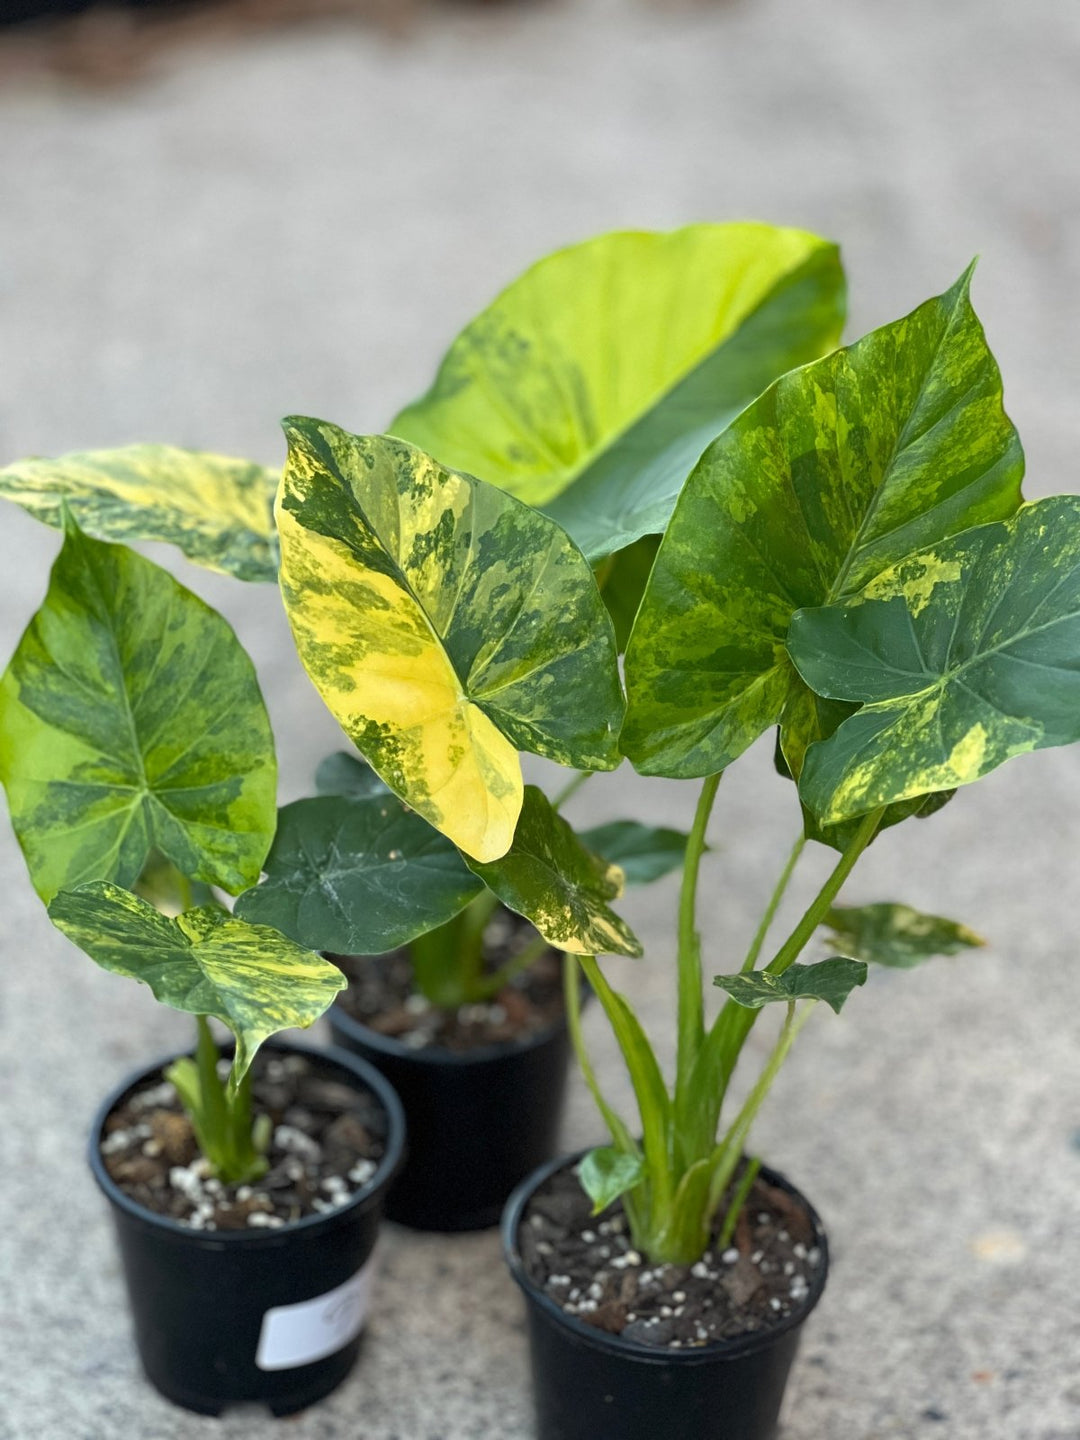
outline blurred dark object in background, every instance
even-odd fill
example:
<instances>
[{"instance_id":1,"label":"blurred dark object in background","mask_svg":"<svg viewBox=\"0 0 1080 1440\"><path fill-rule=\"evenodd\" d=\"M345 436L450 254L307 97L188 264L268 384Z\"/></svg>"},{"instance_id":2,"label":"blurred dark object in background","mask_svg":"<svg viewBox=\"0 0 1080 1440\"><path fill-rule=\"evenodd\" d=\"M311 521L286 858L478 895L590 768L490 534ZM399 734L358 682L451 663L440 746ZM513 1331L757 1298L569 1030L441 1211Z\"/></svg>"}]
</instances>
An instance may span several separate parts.
<instances>
[{"instance_id":1,"label":"blurred dark object in background","mask_svg":"<svg viewBox=\"0 0 1080 1440\"><path fill-rule=\"evenodd\" d=\"M408 34L421 12L449 8L451 0L333 0L0 0L0 84L50 75L97 87L126 83L151 73L162 56L188 44L238 41L262 31L329 20L354 21L393 36ZM486 7L508 0L487 0Z\"/></svg>"}]
</instances>

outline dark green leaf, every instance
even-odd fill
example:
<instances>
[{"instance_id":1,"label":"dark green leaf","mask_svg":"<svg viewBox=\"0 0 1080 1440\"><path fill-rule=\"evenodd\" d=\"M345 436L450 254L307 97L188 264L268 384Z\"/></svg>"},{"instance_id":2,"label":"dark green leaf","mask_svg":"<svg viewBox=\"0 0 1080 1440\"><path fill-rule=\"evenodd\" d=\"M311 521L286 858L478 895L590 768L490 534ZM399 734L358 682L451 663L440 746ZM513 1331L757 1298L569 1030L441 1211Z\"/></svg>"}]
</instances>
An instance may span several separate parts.
<instances>
[{"instance_id":1,"label":"dark green leaf","mask_svg":"<svg viewBox=\"0 0 1080 1440\"><path fill-rule=\"evenodd\" d=\"M606 903L623 893L622 870L588 851L537 786L525 786L523 806L511 850L499 860L484 864L465 857L470 868L508 908L524 916L553 947L576 954L605 954L642 955L641 945L625 922Z\"/></svg>"},{"instance_id":2,"label":"dark green leaf","mask_svg":"<svg viewBox=\"0 0 1080 1440\"><path fill-rule=\"evenodd\" d=\"M830 944L859 959L895 968L912 968L935 956L955 954L965 949L984 946L986 942L968 927L942 917L921 913L906 905L894 903L877 903L859 907L834 906L829 912L825 922L831 933Z\"/></svg>"},{"instance_id":3,"label":"dark green leaf","mask_svg":"<svg viewBox=\"0 0 1080 1440\"><path fill-rule=\"evenodd\" d=\"M793 620L789 646L803 677L816 691L832 698L868 701L830 737L808 751L800 787L803 801L825 824L848 819L884 805L971 783L1015 755L1080 739L1080 498L1065 495L1027 505L1011 520L974 529L899 563L847 604L803 612Z\"/></svg>"},{"instance_id":4,"label":"dark green leaf","mask_svg":"<svg viewBox=\"0 0 1080 1440\"><path fill-rule=\"evenodd\" d=\"M15 828L36 889L43 899L90 879L110 879L126 886L134 884L155 849L186 875L235 893L256 880L274 832L276 816L276 765L270 725L251 661L224 619L162 569L130 550L89 539L70 522L44 603L28 627L0 684L0 769Z\"/></svg>"},{"instance_id":5,"label":"dark green leaf","mask_svg":"<svg viewBox=\"0 0 1080 1440\"><path fill-rule=\"evenodd\" d=\"M321 795L339 795L359 799L365 799L392 794L387 786L370 766L361 758L345 752L337 752L324 758L318 765L315 778L317 791Z\"/></svg>"},{"instance_id":6,"label":"dark green leaf","mask_svg":"<svg viewBox=\"0 0 1080 1440\"><path fill-rule=\"evenodd\" d=\"M710 446L686 483L657 557L626 654L628 709L622 740L624 750L643 773L688 777L720 771L773 723L784 722L784 755L793 774L811 737L802 735L802 685L784 650L788 627L795 610L845 600L893 562L970 526L1006 517L1017 509L1023 460L1018 438L1002 407L1000 376L969 300L967 274L948 293L847 348L779 379Z\"/></svg>"},{"instance_id":7,"label":"dark green leaf","mask_svg":"<svg viewBox=\"0 0 1080 1440\"><path fill-rule=\"evenodd\" d=\"M861 961L845 957L835 957L808 965L794 964L779 976L764 970L715 977L714 984L726 991L737 1004L750 1009L757 1009L771 1002L792 1002L803 999L824 1001L838 1014L853 989L864 984L867 976L867 965Z\"/></svg>"},{"instance_id":8,"label":"dark green leaf","mask_svg":"<svg viewBox=\"0 0 1080 1440\"><path fill-rule=\"evenodd\" d=\"M665 828L650 827L635 821L625 820L611 822L580 833L578 839L591 851L622 868L626 885L642 885L651 883L681 866L688 837L685 833Z\"/></svg>"},{"instance_id":9,"label":"dark green leaf","mask_svg":"<svg viewBox=\"0 0 1080 1440\"><path fill-rule=\"evenodd\" d=\"M239 1082L262 1041L283 1029L308 1026L324 1012L347 981L333 965L269 928L246 923L216 906L192 910L172 919L159 914L150 904L110 883L95 882L59 893L48 906L52 922L103 969L146 983L158 1000L184 1013L215 1016L231 1030L237 1042L233 1076Z\"/></svg>"},{"instance_id":10,"label":"dark green leaf","mask_svg":"<svg viewBox=\"0 0 1080 1440\"><path fill-rule=\"evenodd\" d=\"M577 1167L577 1173L583 1188L593 1204L592 1213L598 1215L616 1200L640 1183L645 1173L644 1161L640 1154L629 1154L611 1147L600 1147L589 1151Z\"/></svg>"},{"instance_id":11,"label":"dark green leaf","mask_svg":"<svg viewBox=\"0 0 1080 1440\"><path fill-rule=\"evenodd\" d=\"M298 801L280 810L277 834L266 863L266 880L237 899L236 913L249 921L270 925L309 948L345 954L374 954L392 950L451 919L484 887L468 869L453 844L388 792L371 797L325 796Z\"/></svg>"}]
</instances>

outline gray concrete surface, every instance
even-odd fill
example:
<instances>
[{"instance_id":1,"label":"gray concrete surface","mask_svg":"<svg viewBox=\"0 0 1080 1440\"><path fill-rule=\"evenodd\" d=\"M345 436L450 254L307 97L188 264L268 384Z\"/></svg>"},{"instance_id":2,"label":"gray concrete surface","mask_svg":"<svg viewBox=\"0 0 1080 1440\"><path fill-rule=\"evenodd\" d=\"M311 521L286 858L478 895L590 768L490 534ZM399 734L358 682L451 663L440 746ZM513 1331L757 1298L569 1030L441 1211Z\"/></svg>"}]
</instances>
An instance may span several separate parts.
<instances>
[{"instance_id":1,"label":"gray concrete surface","mask_svg":"<svg viewBox=\"0 0 1080 1440\"><path fill-rule=\"evenodd\" d=\"M97 93L41 80L0 94L0 447L3 457L154 438L276 458L278 415L302 410L371 430L424 385L444 341L499 285L545 249L604 228L750 216L811 226L844 242L853 290L852 336L945 288L977 250L983 255L975 290L1028 453L1031 493L1077 489L1080 362L1080 10L1069 0L921 0L648 4L643 0L572 0L434 17L399 42L339 22L176 56L146 83ZM1080 1080L1076 938L1080 750L1018 760L928 822L884 837L849 887L853 898L898 898L969 921L993 940L988 951L907 973L879 973L840 1018L817 1016L779 1085L759 1130L760 1147L815 1198L835 1237L832 1284L810 1327L785 1410L784 1440L1071 1440L1080 1438ZM81 1162L85 1126L103 1089L144 1057L186 1040L187 1026L133 985L101 974L50 929L5 826L0 841L2 1146L0 1434L6 1440L242 1440L269 1432L261 1414L205 1422L161 1402L137 1373L106 1215ZM517 1440L531 1433L519 1299L500 1268L495 1235L447 1239L389 1233L364 1365L332 1400L281 1429L304 1440ZM703 915L709 961L719 971L744 942L796 821L791 798L759 746L722 786ZM288 799L299 794L337 733L293 661L273 592L221 583L176 561L185 581L223 607L255 654L273 710ZM0 518L0 649L6 657L43 591L55 538L12 510ZM627 904L650 948L646 961L609 964L665 1043L670 1029L671 884ZM685 822L693 794L621 773L577 798L578 816L640 813ZM568 1146L598 1137L596 1118L577 1084L564 1128ZM588 1020L610 1088L626 1093L597 1014Z\"/></svg>"}]
</instances>

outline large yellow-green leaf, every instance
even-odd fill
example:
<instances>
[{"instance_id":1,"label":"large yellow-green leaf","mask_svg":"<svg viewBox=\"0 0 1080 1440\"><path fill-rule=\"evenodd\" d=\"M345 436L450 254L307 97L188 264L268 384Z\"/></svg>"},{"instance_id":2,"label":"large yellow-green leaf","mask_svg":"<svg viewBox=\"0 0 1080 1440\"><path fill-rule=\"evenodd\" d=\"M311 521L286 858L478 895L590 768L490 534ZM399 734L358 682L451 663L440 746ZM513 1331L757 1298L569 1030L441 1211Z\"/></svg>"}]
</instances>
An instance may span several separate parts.
<instances>
[{"instance_id":1,"label":"large yellow-green leaf","mask_svg":"<svg viewBox=\"0 0 1080 1440\"><path fill-rule=\"evenodd\" d=\"M488 861L505 853L512 841L523 794L518 748L582 769L614 769L622 702L613 630L588 563L555 523L494 487L451 471L398 439L353 436L325 422L296 418L285 422L290 451L277 507L282 550L281 585L301 659L328 706L375 770L398 795L469 855Z\"/></svg>"},{"instance_id":2,"label":"large yellow-green leaf","mask_svg":"<svg viewBox=\"0 0 1080 1440\"><path fill-rule=\"evenodd\" d=\"M235 1083L242 1078L262 1041L285 1028L310 1026L327 1008L347 982L335 966L272 929L235 918L217 906L206 906L169 918L124 889L105 882L93 882L59 893L48 906L52 922L103 969L144 982L158 1000L181 1012L219 1018L237 1039L233 1075Z\"/></svg>"},{"instance_id":3,"label":"large yellow-green leaf","mask_svg":"<svg viewBox=\"0 0 1080 1440\"><path fill-rule=\"evenodd\" d=\"M160 567L122 546L109 545L84 536L70 520L43 605L29 625L0 683L0 779L6 787L11 815L36 890L47 902L58 890L99 878L133 886L155 849L187 876L235 893L256 880L274 833L276 817L276 765L270 725L251 661L225 620Z\"/></svg>"},{"instance_id":4,"label":"large yellow-green leaf","mask_svg":"<svg viewBox=\"0 0 1080 1440\"><path fill-rule=\"evenodd\" d=\"M849 819L884 805L973 782L1014 755L1080 740L1080 497L1062 496L1026 505L1011 520L974 529L908 558L881 574L846 604L799 612L791 623L790 652L805 681L826 697L867 702L830 737L809 748L799 789L806 806L826 824Z\"/></svg>"},{"instance_id":5,"label":"large yellow-green leaf","mask_svg":"<svg viewBox=\"0 0 1080 1440\"><path fill-rule=\"evenodd\" d=\"M787 369L823 354L838 341L844 317L844 281L836 246L802 230L741 223L692 225L669 233L616 232L558 251L535 264L497 297L453 342L428 393L400 413L389 428L446 464L484 479L534 505L547 507L590 558L611 554L644 535L663 532L682 483L705 444L769 383Z\"/></svg>"},{"instance_id":6,"label":"large yellow-green leaf","mask_svg":"<svg viewBox=\"0 0 1080 1440\"><path fill-rule=\"evenodd\" d=\"M0 469L0 498L10 499L46 523L61 527L64 504L84 531L99 539L122 542L157 541L175 544L192 562L250 581L274 581L277 570L277 548L271 508L279 474L250 461L163 445L143 444L108 450L72 453L53 459L33 457Z\"/></svg>"},{"instance_id":7,"label":"large yellow-green leaf","mask_svg":"<svg viewBox=\"0 0 1080 1440\"><path fill-rule=\"evenodd\" d=\"M1012 515L1018 504L1024 462L1018 438L1003 410L1000 376L969 298L969 271L949 292L843 350L781 378L710 446L685 485L658 554L626 652L627 709L623 749L642 772L687 777L720 771L770 725L784 719L783 753L796 776L809 740L801 683L784 650L788 626L796 609L841 601L902 557L968 527Z\"/></svg>"},{"instance_id":8,"label":"large yellow-green leaf","mask_svg":"<svg viewBox=\"0 0 1080 1440\"><path fill-rule=\"evenodd\" d=\"M607 904L623 892L624 878L621 868L586 849L565 820L556 812L539 787L525 786L524 802L511 850L500 859L483 865L466 857L467 863L506 907L527 918L552 947L575 954L615 954L641 956L642 947L630 928Z\"/></svg>"}]
</instances>

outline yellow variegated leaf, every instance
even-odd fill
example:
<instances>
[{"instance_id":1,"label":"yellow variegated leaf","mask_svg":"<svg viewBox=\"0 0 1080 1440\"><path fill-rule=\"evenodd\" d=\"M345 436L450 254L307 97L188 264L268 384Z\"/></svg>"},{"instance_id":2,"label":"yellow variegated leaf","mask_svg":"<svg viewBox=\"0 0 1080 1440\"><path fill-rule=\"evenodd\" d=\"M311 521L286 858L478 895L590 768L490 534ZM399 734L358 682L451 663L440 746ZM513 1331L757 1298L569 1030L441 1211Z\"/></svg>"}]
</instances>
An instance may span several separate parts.
<instances>
[{"instance_id":1,"label":"yellow variegated leaf","mask_svg":"<svg viewBox=\"0 0 1080 1440\"><path fill-rule=\"evenodd\" d=\"M519 747L581 769L607 769L618 764L617 737L622 708L614 635L588 563L555 523L491 486L445 469L408 444L383 437L357 437L323 422L295 418L285 422L290 452L276 510L282 551L281 588L301 659L326 703L377 773L406 802L470 856L482 861L497 859L510 847L522 801Z\"/></svg>"},{"instance_id":2,"label":"yellow variegated leaf","mask_svg":"<svg viewBox=\"0 0 1080 1440\"><path fill-rule=\"evenodd\" d=\"M248 923L215 906L200 907L170 919L133 894L107 882L93 882L58 894L48 908L53 923L103 969L147 984L157 999L179 1011L219 1018L237 1039L233 1078L239 1082L263 1040L283 1029L310 1026L326 1009L347 981L336 967L267 926Z\"/></svg>"},{"instance_id":3,"label":"yellow variegated leaf","mask_svg":"<svg viewBox=\"0 0 1080 1440\"><path fill-rule=\"evenodd\" d=\"M277 550L272 517L272 502L278 474L250 461L162 445L149 444L63 455L57 459L29 458L0 469L0 498L12 500L42 521L61 528L64 503L84 532L100 539L119 542L156 541L176 544L192 562L251 581L274 581L277 568Z\"/></svg>"}]
</instances>

